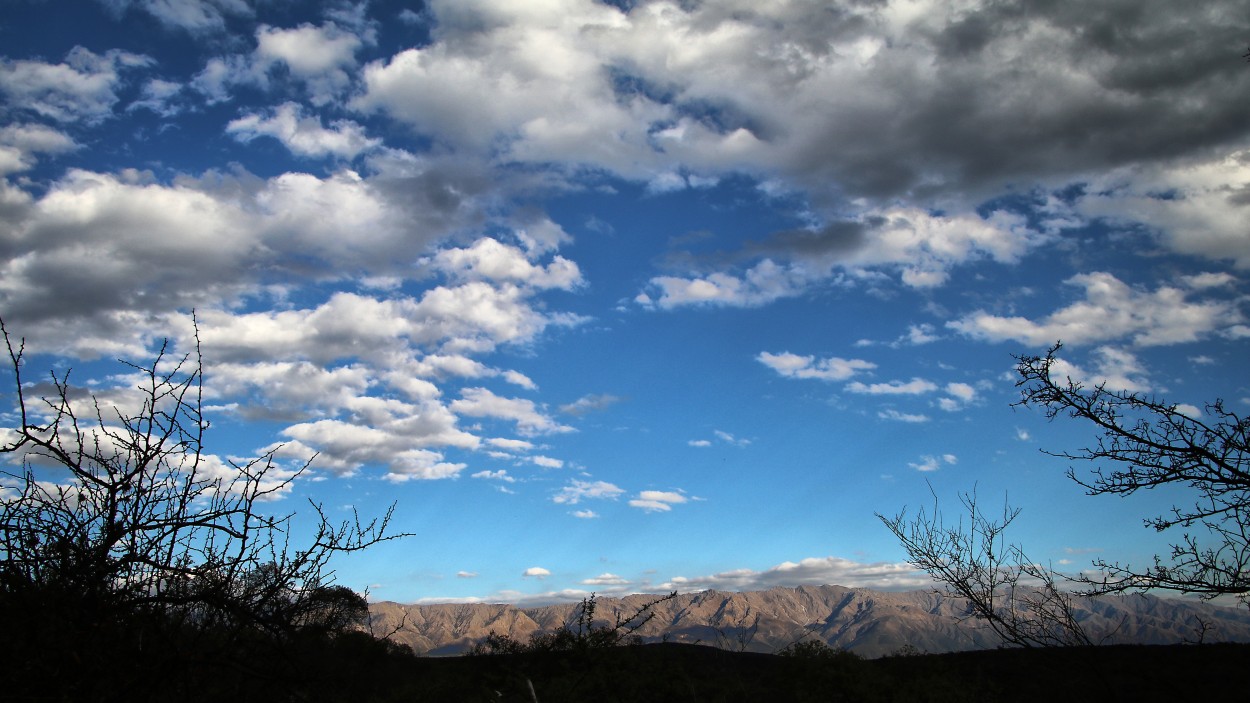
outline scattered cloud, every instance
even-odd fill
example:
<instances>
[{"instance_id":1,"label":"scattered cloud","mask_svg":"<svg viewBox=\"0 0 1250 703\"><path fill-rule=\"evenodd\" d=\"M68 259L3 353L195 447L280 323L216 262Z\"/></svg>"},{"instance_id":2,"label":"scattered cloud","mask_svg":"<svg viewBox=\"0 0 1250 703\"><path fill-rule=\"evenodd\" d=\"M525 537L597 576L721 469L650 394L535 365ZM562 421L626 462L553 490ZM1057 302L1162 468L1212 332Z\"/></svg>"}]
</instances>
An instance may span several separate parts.
<instances>
[{"instance_id":1,"label":"scattered cloud","mask_svg":"<svg viewBox=\"0 0 1250 703\"><path fill-rule=\"evenodd\" d=\"M538 409L537 405L531 400L498 396L487 388L466 388L461 391L462 398L449 404L450 409L459 414L474 417L489 417L514 421L520 434L528 436L543 434L573 432L574 428L560 424Z\"/></svg>"},{"instance_id":2,"label":"scattered cloud","mask_svg":"<svg viewBox=\"0 0 1250 703\"><path fill-rule=\"evenodd\" d=\"M672 506L688 502L688 498L681 493L665 491L644 490L639 493L638 497L629 501L629 506L641 509L647 512L668 512L672 510Z\"/></svg>"},{"instance_id":3,"label":"scattered cloud","mask_svg":"<svg viewBox=\"0 0 1250 703\"><path fill-rule=\"evenodd\" d=\"M913 463L909 463L908 466L920 472L930 472L937 471L942 465L952 465L957 463L957 457L952 454L944 454L939 456L929 455L925 455L920 458L919 462Z\"/></svg>"},{"instance_id":4,"label":"scattered cloud","mask_svg":"<svg viewBox=\"0 0 1250 703\"><path fill-rule=\"evenodd\" d=\"M548 569L541 567L529 567L523 572L522 577L525 578L530 578L543 579L551 575L551 573Z\"/></svg>"},{"instance_id":5,"label":"scattered cloud","mask_svg":"<svg viewBox=\"0 0 1250 703\"><path fill-rule=\"evenodd\" d=\"M846 390L853 393L875 395L919 395L934 392L939 388L934 382L918 378L914 378L909 382L895 381L880 383L866 384L859 382L853 382L846 385Z\"/></svg>"},{"instance_id":6,"label":"scattered cloud","mask_svg":"<svg viewBox=\"0 0 1250 703\"><path fill-rule=\"evenodd\" d=\"M114 49L98 55L82 46L76 46L67 53L63 62L54 64L36 60L13 60L0 58L0 93L6 95L8 106L65 124L74 123L97 124L113 115L113 107L119 100L117 92L123 85L125 73L150 66L154 62L150 57Z\"/></svg>"},{"instance_id":7,"label":"scattered cloud","mask_svg":"<svg viewBox=\"0 0 1250 703\"><path fill-rule=\"evenodd\" d=\"M582 580L580 584L590 586L621 586L628 585L630 581L620 576L610 573L604 573L595 577Z\"/></svg>"},{"instance_id":8,"label":"scattered cloud","mask_svg":"<svg viewBox=\"0 0 1250 703\"><path fill-rule=\"evenodd\" d=\"M810 378L831 381L840 381L848 379L860 372L875 369L877 364L859 359L845 359L838 357L819 359L812 356L803 356L785 352L775 354L762 351L757 357L758 361L785 377L804 379Z\"/></svg>"},{"instance_id":9,"label":"scattered cloud","mask_svg":"<svg viewBox=\"0 0 1250 703\"><path fill-rule=\"evenodd\" d=\"M333 122L330 129L325 128L318 117L304 115L302 106L296 103L288 102L265 113L249 113L228 123L226 131L244 144L264 135L277 139L295 155L314 158L327 156L351 160L363 152L379 147L381 139L367 137L361 125L349 120L340 120Z\"/></svg>"},{"instance_id":10,"label":"scattered cloud","mask_svg":"<svg viewBox=\"0 0 1250 703\"><path fill-rule=\"evenodd\" d=\"M905 413L892 409L886 409L877 413L878 417L889 420L910 423L922 423L930 421L931 418L923 414L911 414Z\"/></svg>"},{"instance_id":11,"label":"scattered cloud","mask_svg":"<svg viewBox=\"0 0 1250 703\"><path fill-rule=\"evenodd\" d=\"M622 401L622 398L608 394L586 395L571 403L559 406L560 412L571 415L580 416L603 410Z\"/></svg>"},{"instance_id":12,"label":"scattered cloud","mask_svg":"<svg viewBox=\"0 0 1250 703\"><path fill-rule=\"evenodd\" d=\"M1020 316L1005 317L979 311L949 323L949 327L969 337L995 342L1013 340L1036 346L1047 346L1058 340L1070 345L1087 345L1128 339L1138 346L1168 345L1196 341L1242 321L1242 316L1233 303L1221 300L1190 301L1190 290L1164 285L1152 291L1131 287L1106 271L1072 276L1065 283L1084 290L1084 299L1056 311L1036 322Z\"/></svg>"},{"instance_id":13,"label":"scattered cloud","mask_svg":"<svg viewBox=\"0 0 1250 703\"><path fill-rule=\"evenodd\" d=\"M557 504L575 505L586 499L615 499L626 491L614 484L603 481L583 481L574 479L551 498Z\"/></svg>"}]
</instances>

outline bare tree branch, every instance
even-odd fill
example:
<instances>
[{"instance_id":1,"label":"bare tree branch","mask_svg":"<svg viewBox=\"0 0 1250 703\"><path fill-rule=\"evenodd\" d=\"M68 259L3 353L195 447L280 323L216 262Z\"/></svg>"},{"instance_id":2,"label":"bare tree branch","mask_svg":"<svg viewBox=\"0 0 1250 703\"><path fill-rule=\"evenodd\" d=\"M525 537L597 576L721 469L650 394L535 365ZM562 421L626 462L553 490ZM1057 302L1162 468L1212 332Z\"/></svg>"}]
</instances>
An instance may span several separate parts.
<instances>
[{"instance_id":1,"label":"bare tree branch","mask_svg":"<svg viewBox=\"0 0 1250 703\"><path fill-rule=\"evenodd\" d=\"M1221 399L1207 404L1201 417L1186 415L1177 405L1139 393L1109 390L1104 383L1089 388L1069 377L1055 378L1052 373L1061 344L1056 344L1043 356L1017 356L1021 400L1016 405L1041 408L1049 420L1064 415L1092 423L1101 432L1093 445L1073 452L1047 452L1061 458L1098 464L1086 474L1070 468L1067 474L1091 495L1131 495L1139 491L1171 486L1188 489L1194 497L1191 505L1175 505L1168 513L1144 519L1144 525L1162 533L1179 527L1184 531L1170 547L1169 555L1158 555L1146 568L1100 560L1093 564L1102 575L1082 579L1089 593L1117 593L1131 590L1160 589L1197 594L1205 598L1234 594L1245 603L1250 587L1250 421L1227 408Z\"/></svg>"}]
</instances>

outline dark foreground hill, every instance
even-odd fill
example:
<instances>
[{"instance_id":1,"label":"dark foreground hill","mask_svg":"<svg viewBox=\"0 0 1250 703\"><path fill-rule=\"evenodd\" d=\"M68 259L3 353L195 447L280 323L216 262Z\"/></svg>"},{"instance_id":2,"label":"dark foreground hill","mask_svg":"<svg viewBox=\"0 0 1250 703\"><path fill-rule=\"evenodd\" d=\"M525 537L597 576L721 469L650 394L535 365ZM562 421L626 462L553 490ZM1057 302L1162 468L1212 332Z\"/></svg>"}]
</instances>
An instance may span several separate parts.
<instances>
[{"instance_id":1,"label":"dark foreground hill","mask_svg":"<svg viewBox=\"0 0 1250 703\"><path fill-rule=\"evenodd\" d=\"M905 647L927 653L954 652L998 647L999 640L968 617L967 602L928 591L886 592L831 586L804 586L737 593L710 591L682 595L656 606L654 619L639 631L645 642L695 643L737 651L774 653L795 642L817 640L864 657L881 657ZM526 608L502 604L401 605L393 603L372 604L373 632L395 632L390 639L412 647L413 651L437 656L461 653L493 632L523 642L536 633L551 632L575 620L579 603ZM1078 618L1090 633L1110 644L1178 644L1201 639L1207 642L1250 642L1250 611L1151 596L1133 595L1101 598L1078 604ZM598 598L597 619L608 621L631 615L656 596L635 595L622 598Z\"/></svg>"},{"instance_id":2,"label":"dark foreground hill","mask_svg":"<svg viewBox=\"0 0 1250 703\"><path fill-rule=\"evenodd\" d=\"M849 654L796 658L670 643L577 652L552 652L505 656L419 659L427 686L404 700L489 701L605 701L768 701L777 703L815 701L875 702L954 701L1049 703L1056 701L1130 701L1140 703L1186 700L1241 700L1244 694L1243 668L1250 646L1241 644L1187 646L1115 646L1037 650L994 650L864 660Z\"/></svg>"}]
</instances>

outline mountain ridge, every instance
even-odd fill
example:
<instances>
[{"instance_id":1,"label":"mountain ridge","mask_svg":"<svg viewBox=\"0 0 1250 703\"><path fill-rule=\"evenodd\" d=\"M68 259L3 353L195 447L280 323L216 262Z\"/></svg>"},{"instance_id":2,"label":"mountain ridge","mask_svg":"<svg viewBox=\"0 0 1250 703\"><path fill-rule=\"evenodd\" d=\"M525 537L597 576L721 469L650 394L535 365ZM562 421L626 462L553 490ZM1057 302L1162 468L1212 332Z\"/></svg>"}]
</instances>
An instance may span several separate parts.
<instances>
[{"instance_id":1,"label":"mountain ridge","mask_svg":"<svg viewBox=\"0 0 1250 703\"><path fill-rule=\"evenodd\" d=\"M939 653L994 648L1002 643L990 630L970 617L966 600L931 590L893 592L831 585L803 586L731 593L713 590L680 594L653 607L654 617L636 632L647 642L667 641L704 644L737 651L775 652L799 640L819 639L829 645L869 657L884 656L901 650ZM580 603L524 607L503 603L460 603L409 605L381 601L370 605L372 629L424 655L439 656L463 653L493 632L519 641L575 623ZM1105 638L1107 644L1174 644L1196 641L1250 642L1250 611L1143 594L1077 600L1077 619L1097 640ZM664 594L637 594L596 598L596 623L611 623L631 615Z\"/></svg>"}]
</instances>

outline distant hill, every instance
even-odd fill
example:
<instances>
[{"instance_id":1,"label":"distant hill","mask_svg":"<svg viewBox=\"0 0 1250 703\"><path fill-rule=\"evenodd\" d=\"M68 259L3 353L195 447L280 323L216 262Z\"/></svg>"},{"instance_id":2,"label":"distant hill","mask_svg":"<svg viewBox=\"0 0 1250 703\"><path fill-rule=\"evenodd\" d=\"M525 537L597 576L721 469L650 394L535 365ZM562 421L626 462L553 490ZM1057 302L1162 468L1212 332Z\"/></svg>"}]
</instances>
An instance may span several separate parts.
<instances>
[{"instance_id":1,"label":"distant hill","mask_svg":"<svg viewBox=\"0 0 1250 703\"><path fill-rule=\"evenodd\" d=\"M698 643L737 651L774 652L800 639L819 639L836 648L844 648L866 657L880 657L908 647L928 654L994 648L1000 643L994 634L967 616L966 601L928 591L885 592L829 585L734 593L711 591L681 595L656 607L656 617L639 632L646 642ZM411 605L383 602L371 606L374 633L396 632L391 638L429 656L460 654L492 632L525 642L534 633L554 630L576 619L578 603L525 608L504 604L453 604ZM1102 597L1080 604L1078 618L1095 635L1109 634L1107 644L1176 644L1199 639L1199 628L1206 622L1204 642L1250 642L1250 611L1147 595ZM597 621L609 621L629 615L658 596L636 594L624 598L598 598Z\"/></svg>"}]
</instances>

